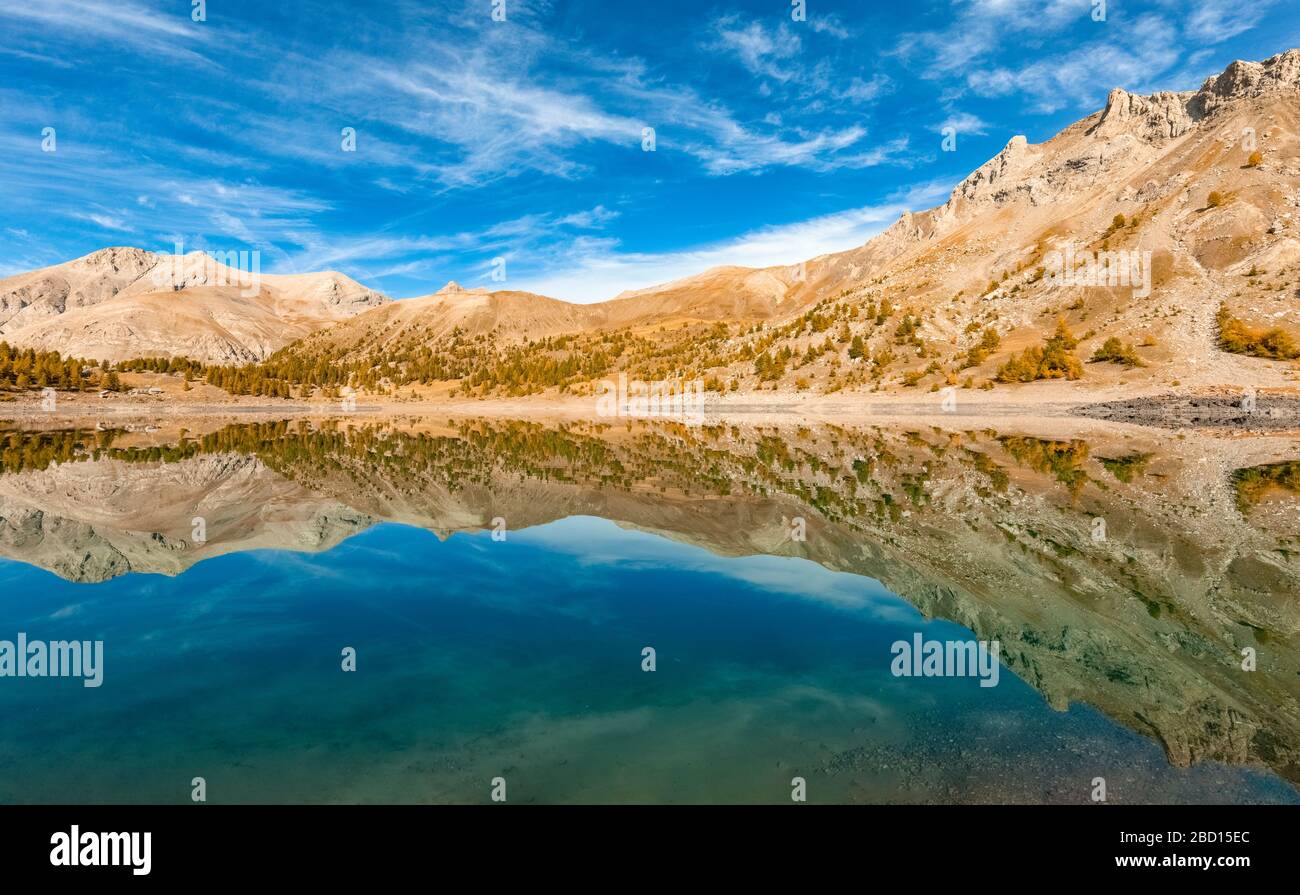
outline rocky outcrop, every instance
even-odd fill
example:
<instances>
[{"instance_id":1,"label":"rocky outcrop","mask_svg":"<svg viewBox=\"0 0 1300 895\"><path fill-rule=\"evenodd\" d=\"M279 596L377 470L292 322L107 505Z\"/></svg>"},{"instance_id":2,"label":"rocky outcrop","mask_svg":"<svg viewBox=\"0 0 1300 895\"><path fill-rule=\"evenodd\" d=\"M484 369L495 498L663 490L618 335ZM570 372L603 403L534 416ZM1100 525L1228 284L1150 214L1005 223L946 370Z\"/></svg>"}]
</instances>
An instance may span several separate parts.
<instances>
[{"instance_id":1,"label":"rocky outcrop","mask_svg":"<svg viewBox=\"0 0 1300 895\"><path fill-rule=\"evenodd\" d=\"M1220 75L1209 78L1188 102L1190 113L1198 117L1212 116L1223 107L1238 100L1260 97L1275 93L1300 90L1300 49L1293 49L1260 62L1234 60Z\"/></svg>"},{"instance_id":2,"label":"rocky outcrop","mask_svg":"<svg viewBox=\"0 0 1300 895\"><path fill-rule=\"evenodd\" d=\"M1203 114L1195 114L1189 110L1189 101L1194 94L1164 92L1146 96L1133 94L1121 89L1115 89L1109 94L1106 106L1096 123L1088 131L1089 135L1099 139L1108 139L1129 134L1149 143L1154 143L1179 137L1191 130Z\"/></svg>"},{"instance_id":3,"label":"rocky outcrop","mask_svg":"<svg viewBox=\"0 0 1300 895\"><path fill-rule=\"evenodd\" d=\"M112 298L155 268L159 256L135 248L113 247L95 252L65 264L0 280L0 335L8 336L26 326L60 314L71 308L90 307Z\"/></svg>"},{"instance_id":4,"label":"rocky outcrop","mask_svg":"<svg viewBox=\"0 0 1300 895\"><path fill-rule=\"evenodd\" d=\"M1146 97L1117 88L1110 92L1104 110L1042 145L1029 144L1024 136L1014 136L1001 152L975 170L957 186L946 204L924 214L934 223L928 227L910 227L913 239L919 241L945 234L991 206L1001 206L1022 198L1034 205L1071 201L1092 190L1103 176L1121 176L1128 169L1155 159L1155 149L1196 129L1201 123L1236 102L1300 89L1300 50L1291 50L1262 62L1235 62L1196 92L1160 92ZM896 240L899 233L890 233L886 238Z\"/></svg>"}]
</instances>

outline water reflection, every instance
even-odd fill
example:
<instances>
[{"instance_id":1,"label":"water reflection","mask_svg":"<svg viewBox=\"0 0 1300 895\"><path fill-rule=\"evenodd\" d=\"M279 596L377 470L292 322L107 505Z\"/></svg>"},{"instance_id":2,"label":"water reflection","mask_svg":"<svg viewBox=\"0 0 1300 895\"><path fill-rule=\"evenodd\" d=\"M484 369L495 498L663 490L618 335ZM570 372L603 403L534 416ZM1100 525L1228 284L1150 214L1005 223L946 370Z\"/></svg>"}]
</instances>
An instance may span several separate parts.
<instances>
[{"instance_id":1,"label":"water reflection","mask_svg":"<svg viewBox=\"0 0 1300 895\"><path fill-rule=\"evenodd\" d=\"M1090 423L1076 431L955 430L930 426L712 426L415 419L218 425L206 431L0 432L0 554L76 583L139 581L139 572L181 576L196 607L213 600L202 560L314 554L364 543L371 565L332 570L345 592L378 595L408 556L396 546L423 530L439 537L505 528L512 550L528 544L535 572L565 575L551 597L585 619L619 617L602 588L636 590L639 599L695 596L678 618L691 617L701 655L726 638L718 618L744 611L738 603L714 608L710 625L697 616L702 605L699 557L753 557L725 574L842 608L896 595L923 615L1000 643L1003 662L1053 708L1092 733L1085 705L1157 745L1174 768L1192 767L1210 793L1215 764L1267 768L1293 784L1300 781L1300 676L1297 543L1300 452L1289 438L1232 439L1187 433L1179 437ZM798 648L759 626L729 670L717 659L708 678L718 704L700 699L689 722L696 726L731 700L727 674L752 675L762 650L792 650L804 659L773 663L767 685L747 694L742 717L763 714L771 737L748 757L788 773L790 751L776 713L799 665L820 656L815 690L866 700L852 714L894 720L893 735L846 736L842 717L823 718L828 744L817 765L840 799L894 800L914 785L925 799L1062 799L1070 788L1009 792L1012 773L980 777L1021 736L1020 758L1045 780L1091 775L1088 749L1047 749L1043 739L1068 735L1016 703L1017 723L990 730L986 706L964 690L906 713L881 693L897 687L862 650L888 627L877 610L872 625L844 638L820 615ZM1178 798L1133 743L1118 744L1105 747L1127 756L1124 774L1148 780L1147 798ZM517 554L511 563L462 573L488 604L526 564ZM639 561L628 530L676 541L693 552ZM637 775L606 742L605 773L624 779L627 798L658 798L662 790L626 782ZM571 734L575 720L537 693L549 742ZM797 557L845 578L822 579L783 562L764 570L762 557ZM1294 797L1238 777L1229 798ZM799 624L797 613L753 605L779 629ZM678 798L751 800L719 783L717 792L676 793ZM427 604L385 607L428 627ZM540 800L575 798L571 782L533 793ZM463 742L452 761L477 769L483 756ZM261 597L273 605L286 585L282 569ZM416 707L392 707L414 725L432 723ZM480 656L473 672L492 693L493 672ZM442 618L430 630L452 627L473 641L472 626ZM633 715L646 705L621 694L618 711ZM625 532L575 524L583 518L610 520ZM459 782L429 797L470 798ZM551 625L552 641L572 641L573 631ZM666 569L683 576L671 591L659 576ZM690 751L658 759L664 774ZM662 637L683 640L682 630L666 623ZM592 644L571 645L570 656L589 656ZM9 580L30 590L32 581L11 570ZM449 653L466 647L430 634ZM391 790L366 790L367 798L396 798ZM620 634L639 651L635 625ZM561 780L558 752L547 780ZM600 698L575 684L578 701ZM875 680L865 693L846 681ZM479 536L472 556L494 542ZM589 799L618 801L613 789ZM292 678L277 682L289 699Z\"/></svg>"}]
</instances>

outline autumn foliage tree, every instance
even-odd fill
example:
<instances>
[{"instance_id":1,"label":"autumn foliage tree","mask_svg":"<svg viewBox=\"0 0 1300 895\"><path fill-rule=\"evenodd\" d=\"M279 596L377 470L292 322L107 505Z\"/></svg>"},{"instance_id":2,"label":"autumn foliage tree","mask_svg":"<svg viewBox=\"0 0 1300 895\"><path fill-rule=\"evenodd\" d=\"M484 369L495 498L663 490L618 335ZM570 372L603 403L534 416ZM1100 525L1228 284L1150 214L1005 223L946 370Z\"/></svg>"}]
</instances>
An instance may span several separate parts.
<instances>
[{"instance_id":1,"label":"autumn foliage tree","mask_svg":"<svg viewBox=\"0 0 1300 895\"><path fill-rule=\"evenodd\" d=\"M996 377L1001 382L1031 382L1043 379L1059 379L1078 380L1083 374L1082 364L1072 353L1078 342L1071 332L1065 320L1060 318L1055 331L1041 346L1033 346L1014 356L999 368Z\"/></svg>"}]
</instances>

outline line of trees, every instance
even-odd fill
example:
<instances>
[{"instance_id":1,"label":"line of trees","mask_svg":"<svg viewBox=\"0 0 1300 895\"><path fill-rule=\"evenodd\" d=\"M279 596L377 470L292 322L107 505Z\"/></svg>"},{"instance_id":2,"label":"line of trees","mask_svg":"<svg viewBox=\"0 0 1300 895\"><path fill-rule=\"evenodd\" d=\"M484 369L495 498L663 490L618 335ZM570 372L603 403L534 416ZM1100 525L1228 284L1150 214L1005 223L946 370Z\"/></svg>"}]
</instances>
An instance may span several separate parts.
<instances>
[{"instance_id":1,"label":"line of trees","mask_svg":"<svg viewBox=\"0 0 1300 895\"><path fill-rule=\"evenodd\" d=\"M85 359L66 358L55 351L39 351L30 348L24 349L12 346L5 342L0 342L0 388L22 390L52 388L64 390L81 390L98 386L104 371Z\"/></svg>"}]
</instances>

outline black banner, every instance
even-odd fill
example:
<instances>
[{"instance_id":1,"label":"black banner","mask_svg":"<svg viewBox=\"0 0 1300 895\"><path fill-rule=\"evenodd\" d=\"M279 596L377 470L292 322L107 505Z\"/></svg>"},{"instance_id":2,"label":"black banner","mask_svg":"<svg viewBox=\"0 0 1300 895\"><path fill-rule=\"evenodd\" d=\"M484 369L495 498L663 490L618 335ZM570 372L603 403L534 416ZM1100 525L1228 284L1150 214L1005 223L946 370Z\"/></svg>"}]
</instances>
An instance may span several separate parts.
<instances>
[{"instance_id":1,"label":"black banner","mask_svg":"<svg viewBox=\"0 0 1300 895\"><path fill-rule=\"evenodd\" d=\"M824 807L797 805L764 808L682 807L536 807L499 805L476 807L56 807L7 807L0 810L2 864L8 877L37 875L91 882L209 882L278 878L329 883L410 873L435 883L480 873L488 880L534 881L592 878L681 880L681 874L796 881L837 868L869 879L873 871L915 873L919 881L980 878L1024 871L1054 872L1052 879L1134 878L1178 882L1195 875L1225 883L1257 871L1279 873L1289 868L1296 812L1278 807Z\"/></svg>"}]
</instances>

